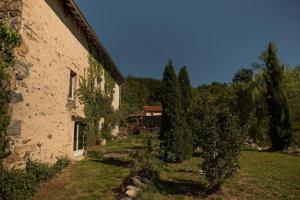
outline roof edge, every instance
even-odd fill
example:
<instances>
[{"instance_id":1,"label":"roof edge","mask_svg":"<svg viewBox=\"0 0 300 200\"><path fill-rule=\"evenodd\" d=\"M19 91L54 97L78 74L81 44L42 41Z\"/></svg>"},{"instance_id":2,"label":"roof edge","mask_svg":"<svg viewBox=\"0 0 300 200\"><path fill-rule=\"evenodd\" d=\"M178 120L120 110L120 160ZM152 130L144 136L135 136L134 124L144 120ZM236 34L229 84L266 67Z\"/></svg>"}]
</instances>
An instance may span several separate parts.
<instances>
[{"instance_id":1,"label":"roof edge","mask_svg":"<svg viewBox=\"0 0 300 200\"><path fill-rule=\"evenodd\" d=\"M103 63L99 60L102 65L109 71L116 81L120 84L124 81L124 77L114 62L112 58L96 34L91 26L86 19L75 1L76 0L63 0L62 2L69 8L71 13L74 15L74 19L76 20L78 25L83 29L88 39L88 40L92 40L98 46L98 50L99 58L101 55L107 57L108 61L110 62L105 61L105 57ZM104 52L102 53L102 55L100 51Z\"/></svg>"}]
</instances>

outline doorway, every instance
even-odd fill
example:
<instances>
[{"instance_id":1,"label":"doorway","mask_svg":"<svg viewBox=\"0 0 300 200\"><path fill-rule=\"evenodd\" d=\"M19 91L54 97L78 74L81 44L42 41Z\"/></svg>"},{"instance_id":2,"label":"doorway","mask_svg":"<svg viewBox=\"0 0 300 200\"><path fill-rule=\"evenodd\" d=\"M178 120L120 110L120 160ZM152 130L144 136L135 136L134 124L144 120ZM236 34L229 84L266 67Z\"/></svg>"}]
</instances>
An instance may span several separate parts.
<instances>
[{"instance_id":1,"label":"doorway","mask_svg":"<svg viewBox=\"0 0 300 200\"><path fill-rule=\"evenodd\" d=\"M74 133L73 150L74 154L73 152L74 157L81 156L83 155L84 146L84 139L85 129L86 125L85 125L81 122L75 122L74 129Z\"/></svg>"}]
</instances>

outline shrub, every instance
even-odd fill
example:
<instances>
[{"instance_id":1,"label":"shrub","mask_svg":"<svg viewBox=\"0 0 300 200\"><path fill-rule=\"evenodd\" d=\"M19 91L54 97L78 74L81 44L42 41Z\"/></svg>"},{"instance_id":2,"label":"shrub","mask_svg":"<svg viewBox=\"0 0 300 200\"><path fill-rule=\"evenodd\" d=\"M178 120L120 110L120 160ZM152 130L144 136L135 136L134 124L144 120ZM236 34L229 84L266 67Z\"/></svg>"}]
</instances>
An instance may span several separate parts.
<instances>
[{"instance_id":1,"label":"shrub","mask_svg":"<svg viewBox=\"0 0 300 200\"><path fill-rule=\"evenodd\" d=\"M241 137L241 132L238 126L238 121L237 117L233 115L229 108L224 105L217 106L209 105L206 108L207 111L204 116L204 123L206 128L205 143L203 144L204 152L204 161L202 165L202 168L205 174L205 175L211 186L211 191L215 192L220 190L222 185L226 179L232 177L238 168L239 166L238 161L238 157L240 150L242 142Z\"/></svg>"},{"instance_id":2,"label":"shrub","mask_svg":"<svg viewBox=\"0 0 300 200\"><path fill-rule=\"evenodd\" d=\"M29 160L28 160L26 164L26 173L33 176L33 177L37 183L47 181L50 176L50 166L48 164L44 163L40 163Z\"/></svg>"},{"instance_id":3,"label":"shrub","mask_svg":"<svg viewBox=\"0 0 300 200\"><path fill-rule=\"evenodd\" d=\"M199 147L203 147L202 146L204 142L205 127L202 126L204 126L203 121L204 113L203 106L203 102L200 100L196 100L192 105L191 110L189 113L190 124L192 128L193 142L193 146L194 150Z\"/></svg>"},{"instance_id":4,"label":"shrub","mask_svg":"<svg viewBox=\"0 0 300 200\"><path fill-rule=\"evenodd\" d=\"M139 174L139 176L144 180L148 180L146 181L151 182L157 179L164 168L164 165L162 161L158 159L157 155L156 155L152 152L150 152L146 150L142 151L140 151L136 152L133 156L135 159L134 163L134 167L133 171L134 171Z\"/></svg>"},{"instance_id":5,"label":"shrub","mask_svg":"<svg viewBox=\"0 0 300 200\"><path fill-rule=\"evenodd\" d=\"M164 167L163 163L157 158L153 156L149 157L142 167L143 171L143 176L149 180L153 180L157 179L162 171L163 171Z\"/></svg>"},{"instance_id":6,"label":"shrub","mask_svg":"<svg viewBox=\"0 0 300 200\"><path fill-rule=\"evenodd\" d=\"M212 106L218 105L222 103L222 104L231 105L234 99L234 92L230 84L220 83L215 82L209 85L204 85L200 86L193 91L193 101L189 115L189 122L191 126L193 133L193 142L194 148L202 147L205 142L205 136L207 131L206 129L206 125L204 122L204 117L207 112L211 109L207 104L209 102L213 102Z\"/></svg>"},{"instance_id":7,"label":"shrub","mask_svg":"<svg viewBox=\"0 0 300 200\"><path fill-rule=\"evenodd\" d=\"M64 169L65 168L70 164L70 162L69 158L68 158L64 156L60 157L57 157L57 161L56 162L51 168L55 173L57 173Z\"/></svg>"},{"instance_id":8,"label":"shrub","mask_svg":"<svg viewBox=\"0 0 300 200\"><path fill-rule=\"evenodd\" d=\"M0 178L0 194L1 200L26 200L33 196L40 182L44 182L48 180L63 169L69 165L69 159L65 157L59 157L54 165L50 166L48 164L35 162L30 160L27 161L26 166L26 170L2 171Z\"/></svg>"}]
</instances>

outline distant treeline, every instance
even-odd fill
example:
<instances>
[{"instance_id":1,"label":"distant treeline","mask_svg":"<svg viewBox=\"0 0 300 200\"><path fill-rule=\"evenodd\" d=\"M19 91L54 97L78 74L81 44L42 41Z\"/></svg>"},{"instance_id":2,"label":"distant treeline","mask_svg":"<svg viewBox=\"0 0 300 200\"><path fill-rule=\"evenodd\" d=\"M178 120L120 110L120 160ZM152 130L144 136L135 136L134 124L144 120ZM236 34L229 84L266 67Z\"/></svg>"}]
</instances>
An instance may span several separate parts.
<instances>
[{"instance_id":1,"label":"distant treeline","mask_svg":"<svg viewBox=\"0 0 300 200\"><path fill-rule=\"evenodd\" d=\"M121 94L121 100L123 108L129 112L129 113L134 112L140 111L144 105L160 105L161 91L161 80L158 80L150 78L142 78L138 77L128 76L122 85Z\"/></svg>"},{"instance_id":2,"label":"distant treeline","mask_svg":"<svg viewBox=\"0 0 300 200\"><path fill-rule=\"evenodd\" d=\"M231 105L236 112L242 122L243 120L247 127L244 131L255 142L264 145L269 143L268 131L269 129L268 114L266 102L267 95L266 84L264 80L262 71L249 67L248 69L242 69L236 72L231 83L226 83L214 82L210 84L205 84L193 89L193 104L196 106L205 102L207 98L215 99L221 103L226 102ZM285 65L282 83L282 89L287 98L287 102L290 113L290 117L293 135L294 144L300 145L300 66L293 67Z\"/></svg>"},{"instance_id":3,"label":"distant treeline","mask_svg":"<svg viewBox=\"0 0 300 200\"><path fill-rule=\"evenodd\" d=\"M262 73L258 70L249 67L249 69L243 69L238 71L233 77L232 82L226 83L214 82L210 84L204 84L193 89L193 100L194 104L199 104L208 96L225 101L231 101L237 98L240 94L240 98L236 102L236 110L240 111L242 117L246 117L249 124L248 133L256 143L265 143L269 140L267 135L268 129L267 109L265 103L265 84L263 80ZM143 105L160 105L161 95L161 80L128 76L122 85L121 98L122 98L121 105L125 115L129 113L140 111ZM291 121L294 138L295 143L300 144L300 67L285 66L283 84L285 93L287 98L291 116ZM240 82L236 79L250 79L243 81L245 85L240 88L241 86L235 82Z\"/></svg>"}]
</instances>

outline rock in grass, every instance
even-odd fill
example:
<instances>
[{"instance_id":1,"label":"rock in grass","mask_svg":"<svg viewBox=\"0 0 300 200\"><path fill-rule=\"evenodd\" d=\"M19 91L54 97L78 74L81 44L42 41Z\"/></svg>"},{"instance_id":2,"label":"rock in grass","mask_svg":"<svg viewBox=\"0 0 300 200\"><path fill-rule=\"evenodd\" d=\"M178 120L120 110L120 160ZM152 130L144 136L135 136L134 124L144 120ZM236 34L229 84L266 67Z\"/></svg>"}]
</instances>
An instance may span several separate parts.
<instances>
[{"instance_id":1,"label":"rock in grass","mask_svg":"<svg viewBox=\"0 0 300 200\"><path fill-rule=\"evenodd\" d=\"M140 187L144 186L144 185L138 177L137 176L135 177L131 177L131 179L133 183L134 186Z\"/></svg>"},{"instance_id":2,"label":"rock in grass","mask_svg":"<svg viewBox=\"0 0 300 200\"><path fill-rule=\"evenodd\" d=\"M125 192L128 197L133 198L137 195L137 191L135 190L130 189Z\"/></svg>"},{"instance_id":3,"label":"rock in grass","mask_svg":"<svg viewBox=\"0 0 300 200\"><path fill-rule=\"evenodd\" d=\"M139 191L140 189L134 186L130 185L129 185L125 188L128 190L130 190Z\"/></svg>"}]
</instances>

